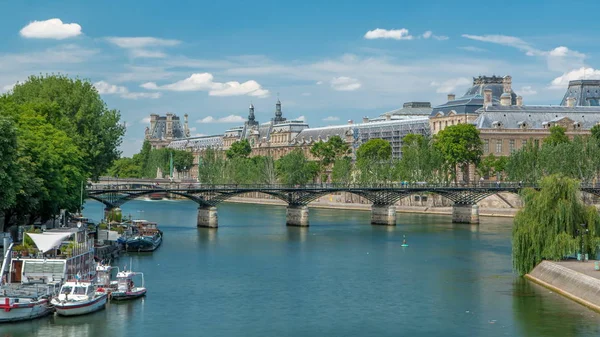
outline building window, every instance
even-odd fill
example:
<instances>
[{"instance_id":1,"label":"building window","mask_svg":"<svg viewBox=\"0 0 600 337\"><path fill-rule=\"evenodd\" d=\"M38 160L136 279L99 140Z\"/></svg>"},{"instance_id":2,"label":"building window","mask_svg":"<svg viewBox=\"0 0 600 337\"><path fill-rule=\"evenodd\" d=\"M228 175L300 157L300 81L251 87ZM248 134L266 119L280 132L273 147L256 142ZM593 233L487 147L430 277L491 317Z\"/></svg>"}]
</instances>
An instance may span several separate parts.
<instances>
[{"instance_id":1,"label":"building window","mask_svg":"<svg viewBox=\"0 0 600 337\"><path fill-rule=\"evenodd\" d=\"M498 139L496 143L496 153L498 154L502 153L502 140L500 139Z\"/></svg>"},{"instance_id":2,"label":"building window","mask_svg":"<svg viewBox=\"0 0 600 337\"><path fill-rule=\"evenodd\" d=\"M521 140L521 148L522 148L526 147L527 143L527 140L523 139L525 140Z\"/></svg>"},{"instance_id":3,"label":"building window","mask_svg":"<svg viewBox=\"0 0 600 337\"><path fill-rule=\"evenodd\" d=\"M514 139L510 139L509 142L509 152L512 153L515 151L515 141Z\"/></svg>"},{"instance_id":4,"label":"building window","mask_svg":"<svg viewBox=\"0 0 600 337\"><path fill-rule=\"evenodd\" d=\"M539 141L537 138L535 141L534 139L534 144L537 149L539 146Z\"/></svg>"},{"instance_id":5,"label":"building window","mask_svg":"<svg viewBox=\"0 0 600 337\"><path fill-rule=\"evenodd\" d=\"M488 139L484 139L483 143L483 147L484 153L489 153L489 141Z\"/></svg>"}]
</instances>

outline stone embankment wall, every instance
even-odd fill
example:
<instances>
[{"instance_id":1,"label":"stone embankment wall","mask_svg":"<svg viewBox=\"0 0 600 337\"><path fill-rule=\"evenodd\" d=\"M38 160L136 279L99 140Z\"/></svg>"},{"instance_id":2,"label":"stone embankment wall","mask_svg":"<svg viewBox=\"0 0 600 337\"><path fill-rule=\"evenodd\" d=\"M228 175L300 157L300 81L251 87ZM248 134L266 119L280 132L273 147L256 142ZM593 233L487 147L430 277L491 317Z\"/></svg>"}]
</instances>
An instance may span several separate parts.
<instances>
[{"instance_id":1,"label":"stone embankment wall","mask_svg":"<svg viewBox=\"0 0 600 337\"><path fill-rule=\"evenodd\" d=\"M543 261L529 273L525 277L554 291L594 310L600 311L600 279L593 277L584 274L550 261Z\"/></svg>"}]
</instances>

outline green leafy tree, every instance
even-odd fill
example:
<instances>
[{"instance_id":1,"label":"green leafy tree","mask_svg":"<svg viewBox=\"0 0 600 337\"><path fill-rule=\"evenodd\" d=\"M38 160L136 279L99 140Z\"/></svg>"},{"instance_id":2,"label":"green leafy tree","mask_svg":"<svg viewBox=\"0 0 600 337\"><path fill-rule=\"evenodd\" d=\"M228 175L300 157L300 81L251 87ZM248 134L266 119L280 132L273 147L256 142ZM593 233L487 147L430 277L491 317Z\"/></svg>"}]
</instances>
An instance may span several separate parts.
<instances>
[{"instance_id":1,"label":"green leafy tree","mask_svg":"<svg viewBox=\"0 0 600 337\"><path fill-rule=\"evenodd\" d=\"M359 147L356 153L357 161L381 161L390 160L392 155L392 148L389 142L385 140L381 139L370 139Z\"/></svg>"},{"instance_id":2,"label":"green leafy tree","mask_svg":"<svg viewBox=\"0 0 600 337\"><path fill-rule=\"evenodd\" d=\"M595 140L600 142L600 124L597 124L593 126L590 131L591 131L591 135L595 138Z\"/></svg>"},{"instance_id":3,"label":"green leafy tree","mask_svg":"<svg viewBox=\"0 0 600 337\"><path fill-rule=\"evenodd\" d=\"M595 256L600 241L598 237L600 226L600 216L594 206L587 206L582 202L579 189L579 182L575 179L564 177L557 175L552 175L542 179L540 184L541 190L527 189L523 192L524 206L517 214L514 220L512 239L513 267L520 276L529 272L544 259L558 260L578 252L583 248L583 252ZM588 233L582 237L579 231L584 229L580 224L585 224Z\"/></svg>"},{"instance_id":4,"label":"green leafy tree","mask_svg":"<svg viewBox=\"0 0 600 337\"><path fill-rule=\"evenodd\" d=\"M306 157L301 149L296 149L278 159L275 166L278 177L282 184L295 185L302 185L313 181L319 171L319 168L317 163L309 161Z\"/></svg>"},{"instance_id":5,"label":"green leafy tree","mask_svg":"<svg viewBox=\"0 0 600 337\"><path fill-rule=\"evenodd\" d=\"M226 155L228 159L239 158L247 158L251 153L252 149L250 144L248 140L246 139L242 139L244 140L234 142L231 146L226 152Z\"/></svg>"},{"instance_id":6,"label":"green leafy tree","mask_svg":"<svg viewBox=\"0 0 600 337\"><path fill-rule=\"evenodd\" d=\"M353 183L353 166L351 158L347 157L343 157L335 160L332 171L332 181L337 184L347 185Z\"/></svg>"},{"instance_id":7,"label":"green leafy tree","mask_svg":"<svg viewBox=\"0 0 600 337\"><path fill-rule=\"evenodd\" d=\"M74 79L62 75L31 76L23 83L17 84L7 98L19 105L31 103L37 104L40 108L49 108L44 110L38 109L39 113L55 128L64 132L72 139L72 143L79 148L86 170L86 174L95 179L105 172L119 156L118 148L125 132L125 126L120 124L120 113L116 110L109 110L93 85L88 80Z\"/></svg>"},{"instance_id":8,"label":"green leafy tree","mask_svg":"<svg viewBox=\"0 0 600 337\"><path fill-rule=\"evenodd\" d=\"M358 177L358 181L365 184L372 183L384 183L398 179L399 165L391 160L392 150L390 143L382 139L372 139L362 144L357 150L356 155L356 166Z\"/></svg>"},{"instance_id":9,"label":"green leafy tree","mask_svg":"<svg viewBox=\"0 0 600 337\"><path fill-rule=\"evenodd\" d=\"M208 147L200 156L198 166L198 178L201 183L206 184L221 184L226 182L226 162L223 157L224 157L223 152Z\"/></svg>"},{"instance_id":10,"label":"green leafy tree","mask_svg":"<svg viewBox=\"0 0 600 337\"><path fill-rule=\"evenodd\" d=\"M329 166L334 163L337 159L341 158L350 154L351 151L349 145L339 136L336 135L331 137L325 142L321 141L316 143L310 148L310 152L314 157L318 159L320 172L323 176L321 180L323 181L327 181L327 177L325 173Z\"/></svg>"},{"instance_id":11,"label":"green leafy tree","mask_svg":"<svg viewBox=\"0 0 600 337\"><path fill-rule=\"evenodd\" d=\"M569 138L568 137L565 133L565 129L560 126L556 125L551 127L550 128L550 135L544 139L544 144L552 145L556 145L569 142Z\"/></svg>"},{"instance_id":12,"label":"green leafy tree","mask_svg":"<svg viewBox=\"0 0 600 337\"><path fill-rule=\"evenodd\" d=\"M505 172L507 165L508 161L508 157L501 156L497 157L493 154L489 154L489 155L483 158L478 164L477 169L478 174L482 177L489 177L497 175L502 178Z\"/></svg>"},{"instance_id":13,"label":"green leafy tree","mask_svg":"<svg viewBox=\"0 0 600 337\"><path fill-rule=\"evenodd\" d=\"M400 178L404 180L413 182L418 181L425 181L432 182L439 181L441 177L448 176L444 174L440 174L444 168L443 161L440 151L434 146L429 138L419 134L408 134L403 138L402 145L402 158L399 163Z\"/></svg>"},{"instance_id":14,"label":"green leafy tree","mask_svg":"<svg viewBox=\"0 0 600 337\"><path fill-rule=\"evenodd\" d=\"M18 173L18 166L16 164L18 156L17 149L17 131L13 122L9 118L0 117L0 213L11 207L16 203L16 196L19 190Z\"/></svg>"},{"instance_id":15,"label":"green leafy tree","mask_svg":"<svg viewBox=\"0 0 600 337\"><path fill-rule=\"evenodd\" d=\"M479 136L479 132L475 126L471 124L456 124L448 127L438 133L435 142L435 144L442 154L443 158L453 177L456 183L458 182L457 169L460 167L463 173L463 181L468 181L469 165L473 164L477 166L483 153L483 144Z\"/></svg>"},{"instance_id":16,"label":"green leafy tree","mask_svg":"<svg viewBox=\"0 0 600 337\"><path fill-rule=\"evenodd\" d=\"M137 155L133 155L136 162L140 167L140 174L141 174L143 178L152 178L155 176L148 176L146 175L149 170L148 167L150 156L151 150L152 152L152 147L149 141L145 140L142 147L141 151ZM152 173L155 175L156 173L157 172Z\"/></svg>"},{"instance_id":17,"label":"green leafy tree","mask_svg":"<svg viewBox=\"0 0 600 337\"><path fill-rule=\"evenodd\" d=\"M113 177L117 176L123 178L141 178L141 167L134 158L124 157L113 162L113 166L109 169L108 174Z\"/></svg>"},{"instance_id":18,"label":"green leafy tree","mask_svg":"<svg viewBox=\"0 0 600 337\"><path fill-rule=\"evenodd\" d=\"M180 150L170 150L173 154L173 162L174 168L181 172L191 169L193 165L194 157L192 153L188 151Z\"/></svg>"},{"instance_id":19,"label":"green leafy tree","mask_svg":"<svg viewBox=\"0 0 600 337\"><path fill-rule=\"evenodd\" d=\"M534 142L529 141L522 148L514 152L510 155L506 166L506 170L508 175L508 179L514 181L521 181L529 183L537 183L543 176L543 172L540 157L541 159L541 150L539 146L536 146Z\"/></svg>"}]
</instances>

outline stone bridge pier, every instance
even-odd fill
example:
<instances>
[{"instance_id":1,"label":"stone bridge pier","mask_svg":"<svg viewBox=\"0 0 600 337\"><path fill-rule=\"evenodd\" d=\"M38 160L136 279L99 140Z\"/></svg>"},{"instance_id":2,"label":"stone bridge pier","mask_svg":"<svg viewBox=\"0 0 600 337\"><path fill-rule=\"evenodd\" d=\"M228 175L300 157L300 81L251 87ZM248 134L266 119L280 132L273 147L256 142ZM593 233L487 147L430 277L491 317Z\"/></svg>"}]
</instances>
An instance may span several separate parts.
<instances>
[{"instance_id":1,"label":"stone bridge pier","mask_svg":"<svg viewBox=\"0 0 600 337\"><path fill-rule=\"evenodd\" d=\"M371 210L371 224L375 225L396 226L396 205L391 205L373 204Z\"/></svg>"},{"instance_id":2,"label":"stone bridge pier","mask_svg":"<svg viewBox=\"0 0 600 337\"><path fill-rule=\"evenodd\" d=\"M479 206L476 204L461 204L455 203L452 208L452 223L466 223L477 224L480 222L479 217Z\"/></svg>"},{"instance_id":3,"label":"stone bridge pier","mask_svg":"<svg viewBox=\"0 0 600 337\"><path fill-rule=\"evenodd\" d=\"M198 207L197 224L198 227L211 228L218 228L218 222L217 209L215 206L207 205L202 205Z\"/></svg>"},{"instance_id":4,"label":"stone bridge pier","mask_svg":"<svg viewBox=\"0 0 600 337\"><path fill-rule=\"evenodd\" d=\"M309 211L308 206L304 205L289 205L286 209L286 226L309 227Z\"/></svg>"}]
</instances>

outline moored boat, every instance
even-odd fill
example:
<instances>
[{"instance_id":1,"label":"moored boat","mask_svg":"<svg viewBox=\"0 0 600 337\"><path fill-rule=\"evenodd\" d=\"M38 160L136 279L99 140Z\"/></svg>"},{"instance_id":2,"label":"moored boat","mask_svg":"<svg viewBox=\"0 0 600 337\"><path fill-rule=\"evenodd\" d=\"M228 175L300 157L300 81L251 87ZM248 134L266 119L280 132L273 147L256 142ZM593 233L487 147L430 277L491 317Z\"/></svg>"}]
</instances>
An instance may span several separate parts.
<instances>
[{"instance_id":1,"label":"moored boat","mask_svg":"<svg viewBox=\"0 0 600 337\"><path fill-rule=\"evenodd\" d=\"M50 301L57 293L63 281L79 274L91 279L95 275L93 255L93 239L88 236L86 228L64 228L38 233L26 233L33 242L29 248L25 249L24 245L15 246L12 242L8 248L0 272L0 323L21 321L33 319L45 316L54 312Z\"/></svg>"},{"instance_id":2,"label":"moored boat","mask_svg":"<svg viewBox=\"0 0 600 337\"><path fill-rule=\"evenodd\" d=\"M126 250L130 252L150 252L155 250L162 244L162 232L158 228L158 224L144 220L132 220L132 228L133 232L132 236L126 239L125 242Z\"/></svg>"},{"instance_id":3,"label":"moored boat","mask_svg":"<svg viewBox=\"0 0 600 337\"><path fill-rule=\"evenodd\" d=\"M95 286L90 282L69 281L64 283L61 288L58 297L51 300L51 303L54 307L58 315L67 316L72 316L88 314L100 310L104 308L108 299L108 295L106 291L96 291Z\"/></svg>"},{"instance_id":4,"label":"moored boat","mask_svg":"<svg viewBox=\"0 0 600 337\"><path fill-rule=\"evenodd\" d=\"M117 273L117 280L118 284L117 289L112 291L111 296L111 300L128 300L138 298L146 295L147 290L144 285L144 278L143 273L130 271L125 270ZM133 278L137 276L141 277L141 286L135 286Z\"/></svg>"},{"instance_id":5,"label":"moored boat","mask_svg":"<svg viewBox=\"0 0 600 337\"><path fill-rule=\"evenodd\" d=\"M117 281L111 281L112 271L116 270L118 274L118 267L114 267L104 263L100 262L96 267L96 276L94 284L97 288L100 288L106 291L110 294L114 290L116 290L118 285Z\"/></svg>"}]
</instances>

